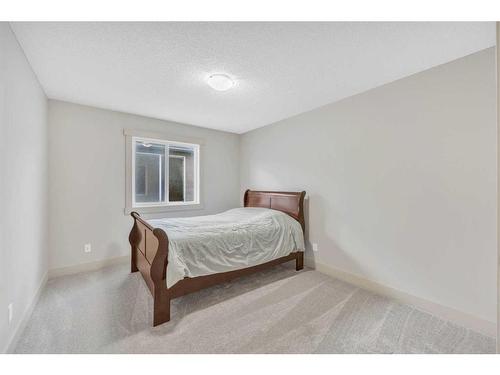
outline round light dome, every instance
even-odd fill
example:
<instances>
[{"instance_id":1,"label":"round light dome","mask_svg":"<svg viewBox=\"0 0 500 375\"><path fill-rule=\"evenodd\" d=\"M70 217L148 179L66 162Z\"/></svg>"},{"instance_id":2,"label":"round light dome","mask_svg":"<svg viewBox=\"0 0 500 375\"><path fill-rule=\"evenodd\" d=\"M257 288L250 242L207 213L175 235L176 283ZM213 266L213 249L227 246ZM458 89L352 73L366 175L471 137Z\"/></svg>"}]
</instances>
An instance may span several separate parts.
<instances>
[{"instance_id":1,"label":"round light dome","mask_svg":"<svg viewBox=\"0 0 500 375\"><path fill-rule=\"evenodd\" d=\"M233 87L234 85L234 81L228 76L224 74L212 74L207 78L207 82L209 86L218 91L225 91Z\"/></svg>"}]
</instances>

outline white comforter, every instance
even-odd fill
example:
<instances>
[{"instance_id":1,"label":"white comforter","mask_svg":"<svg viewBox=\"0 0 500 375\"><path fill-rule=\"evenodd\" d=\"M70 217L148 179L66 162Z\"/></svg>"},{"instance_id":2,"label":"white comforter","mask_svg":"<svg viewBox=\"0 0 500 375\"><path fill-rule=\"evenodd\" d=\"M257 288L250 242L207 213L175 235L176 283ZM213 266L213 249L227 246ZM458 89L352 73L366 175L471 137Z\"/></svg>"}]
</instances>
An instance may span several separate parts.
<instances>
[{"instance_id":1,"label":"white comforter","mask_svg":"<svg viewBox=\"0 0 500 375\"><path fill-rule=\"evenodd\" d=\"M169 247L167 273L167 287L169 288L185 277L195 277L244 268L260 264L289 254L295 251L303 251L305 247L302 229L298 222L283 212L264 208L236 208L214 215L184 218L156 219L147 220L154 227L162 228L167 234L169 239Z\"/></svg>"}]
</instances>

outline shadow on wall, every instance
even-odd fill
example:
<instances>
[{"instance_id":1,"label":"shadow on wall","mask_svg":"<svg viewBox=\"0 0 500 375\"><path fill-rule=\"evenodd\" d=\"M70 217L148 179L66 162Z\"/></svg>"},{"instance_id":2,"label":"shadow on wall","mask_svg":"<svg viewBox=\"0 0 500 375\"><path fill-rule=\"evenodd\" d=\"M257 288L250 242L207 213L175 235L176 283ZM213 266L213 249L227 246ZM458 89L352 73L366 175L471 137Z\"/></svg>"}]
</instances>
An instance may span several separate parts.
<instances>
[{"instance_id":1,"label":"shadow on wall","mask_svg":"<svg viewBox=\"0 0 500 375\"><path fill-rule=\"evenodd\" d=\"M351 228L347 231L341 220L335 221L338 228L331 228L327 217L331 219L340 216L335 214L334 209L331 209L331 204L319 195L314 194L312 195L307 195L304 201L304 213L306 225L305 236L305 258L307 266L314 268L320 263L334 269L371 279L375 280L369 269L364 266L358 261L347 251L339 245L341 238L334 238L333 233L351 232L356 228ZM319 247L318 253L313 251L313 243L318 243ZM311 226L315 226L313 230L314 238L311 238ZM311 211L314 215L311 221Z\"/></svg>"},{"instance_id":2,"label":"shadow on wall","mask_svg":"<svg viewBox=\"0 0 500 375\"><path fill-rule=\"evenodd\" d=\"M121 255L127 254L128 248L124 249L123 249L121 244L117 242L110 242L106 247L106 258L110 258L117 257Z\"/></svg>"}]
</instances>

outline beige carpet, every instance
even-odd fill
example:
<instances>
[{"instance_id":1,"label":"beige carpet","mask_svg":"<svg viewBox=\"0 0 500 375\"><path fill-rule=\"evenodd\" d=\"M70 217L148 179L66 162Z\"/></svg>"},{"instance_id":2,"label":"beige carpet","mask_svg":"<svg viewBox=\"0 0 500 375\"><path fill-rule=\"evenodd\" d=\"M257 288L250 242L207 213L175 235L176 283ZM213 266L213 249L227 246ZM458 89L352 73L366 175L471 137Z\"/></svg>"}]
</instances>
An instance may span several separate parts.
<instances>
[{"instance_id":1,"label":"beige carpet","mask_svg":"<svg viewBox=\"0 0 500 375\"><path fill-rule=\"evenodd\" d=\"M201 291L173 301L171 322L151 329L152 299L140 275L128 273L128 265L114 266L98 271L54 279L49 282L16 348L17 353L494 353L496 340L442 320L410 307L360 289L312 270L296 271L291 263L240 280Z\"/></svg>"}]
</instances>

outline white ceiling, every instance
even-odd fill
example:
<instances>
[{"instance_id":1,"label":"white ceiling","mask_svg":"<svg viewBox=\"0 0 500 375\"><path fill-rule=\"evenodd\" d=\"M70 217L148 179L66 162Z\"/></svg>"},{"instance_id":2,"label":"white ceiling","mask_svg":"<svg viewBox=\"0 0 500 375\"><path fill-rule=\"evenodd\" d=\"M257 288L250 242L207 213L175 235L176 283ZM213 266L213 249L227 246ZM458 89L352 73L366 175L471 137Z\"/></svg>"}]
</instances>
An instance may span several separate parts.
<instances>
[{"instance_id":1,"label":"white ceiling","mask_svg":"<svg viewBox=\"0 0 500 375\"><path fill-rule=\"evenodd\" d=\"M495 45L495 23L186 23L11 23L12 27L48 97L88 105L239 133L245 132L378 86ZM227 73L238 82L233 89L223 92L213 90L204 81L210 73Z\"/></svg>"}]
</instances>

